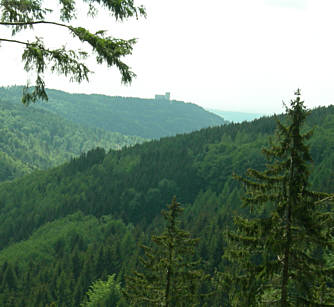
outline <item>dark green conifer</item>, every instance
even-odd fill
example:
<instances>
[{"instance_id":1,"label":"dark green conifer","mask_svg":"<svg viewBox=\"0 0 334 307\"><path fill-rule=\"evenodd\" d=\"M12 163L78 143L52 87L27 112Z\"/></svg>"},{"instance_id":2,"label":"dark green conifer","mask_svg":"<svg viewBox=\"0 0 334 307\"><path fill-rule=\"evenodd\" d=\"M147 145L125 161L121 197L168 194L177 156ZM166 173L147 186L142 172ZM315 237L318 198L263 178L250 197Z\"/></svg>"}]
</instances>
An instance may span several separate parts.
<instances>
[{"instance_id":1,"label":"dark green conifer","mask_svg":"<svg viewBox=\"0 0 334 307\"><path fill-rule=\"evenodd\" d=\"M296 99L292 101L290 108L286 108L287 122L286 126L279 121L275 141L271 142L270 147L263 150L269 162L264 171L249 169L246 177L235 176L245 185L246 193L242 204L250 209L251 217L247 218L239 216L235 218L235 231L228 234L230 244L225 253L225 258L234 265L231 274L225 274L225 287L229 289L231 305L236 306L334 306L333 281L329 279L333 275L326 259L326 254L333 250L333 230L334 222L333 213L325 208L328 203L325 198L330 196L324 193L311 191L309 183L309 165L311 161L307 140L312 136L312 131L303 134L303 125L309 112L305 107L298 90L296 94Z\"/></svg>"},{"instance_id":2,"label":"dark green conifer","mask_svg":"<svg viewBox=\"0 0 334 307\"><path fill-rule=\"evenodd\" d=\"M179 216L183 210L178 202L174 198L166 211L162 211L166 224L165 229L161 235L151 237L156 247L151 247L143 246L145 257L140 259L144 268L143 272L134 272L133 276L127 278L126 288L124 293L131 306L162 306L166 307L189 306L199 306L199 289L200 283L205 277L202 271L197 269L199 261L194 261L194 249L197 244L198 240L191 238L190 233L181 229L179 225Z\"/></svg>"}]
</instances>

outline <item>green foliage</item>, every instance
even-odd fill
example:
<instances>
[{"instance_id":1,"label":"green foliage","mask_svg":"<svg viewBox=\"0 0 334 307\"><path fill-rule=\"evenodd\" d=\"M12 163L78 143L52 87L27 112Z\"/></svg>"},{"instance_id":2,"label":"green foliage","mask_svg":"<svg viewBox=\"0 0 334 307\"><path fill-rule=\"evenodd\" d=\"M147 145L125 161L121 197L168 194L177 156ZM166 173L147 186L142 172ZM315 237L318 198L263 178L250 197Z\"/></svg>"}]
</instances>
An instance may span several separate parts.
<instances>
[{"instance_id":1,"label":"green foliage","mask_svg":"<svg viewBox=\"0 0 334 307\"><path fill-rule=\"evenodd\" d=\"M240 184L231 177L233 172L243 174L247 168L266 169L265 160L258 152L276 128L275 118L263 118L250 123L234 124L204 129L188 134L165 138L118 150L107 152L100 148L82 154L59 167L45 171L39 171L0 185L0 306L78 306L82 303L89 288L95 280L107 280L108 275L116 274L118 283L123 286L125 277L135 270L143 272L138 260L140 256L147 259L140 245L151 246L150 235L163 233L166 223L159 213L175 194L184 205L184 211L180 217L180 228L186 229L195 237L200 239L192 259L202 259L198 268L215 277L215 271L228 272L232 265L220 256L230 247L223 234L228 229L233 229L233 216L240 215L249 219L253 218L248 208L241 208L242 190ZM317 124L313 137L309 141L311 155L314 159L308 189L333 193L334 106L312 110L305 123L305 131ZM200 293L216 293L201 298L200 305L205 306L232 306L223 283L218 282L218 290L209 279L200 284ZM320 247L319 258L333 268L334 254ZM267 289L263 294L263 299L272 300L277 290ZM333 273L328 271L322 275L331 280L327 286L333 285ZM331 210L331 205L323 201L321 205L324 212ZM320 283L313 295L321 295L323 287ZM129 306L122 297L119 302L120 306ZM0 93L16 94L14 89ZM36 105L21 112L27 112L36 109ZM99 105L97 96L93 96L94 104ZM24 124L24 116L16 122ZM286 117L280 116L280 121L284 122ZM268 211L263 211L261 216L265 217ZM6 113L5 119L11 119L10 115ZM58 143L63 138L59 134ZM29 153L29 146L24 152Z\"/></svg>"},{"instance_id":2,"label":"green foliage","mask_svg":"<svg viewBox=\"0 0 334 307\"><path fill-rule=\"evenodd\" d=\"M84 127L70 122L48 111L25 107L14 99L6 100L1 99L0 106L0 181L9 180L30 172L37 169L45 169L59 165L82 153L97 147L102 147L108 149L119 149L124 146L129 146L144 140L138 137L126 136L113 132L109 132L96 128Z\"/></svg>"},{"instance_id":3,"label":"green foliage","mask_svg":"<svg viewBox=\"0 0 334 307\"><path fill-rule=\"evenodd\" d=\"M143 246L145 257L140 259L144 268L143 272L134 272L134 275L127 278L126 287L124 293L128 300L131 306L199 306L200 302L198 293L200 284L205 277L202 271L198 269L199 261L194 261L193 256L198 240L191 238L190 233L181 229L179 225L179 216L183 210L174 198L166 211L162 211L166 224L165 229L161 235L155 235L150 239L155 243L155 247Z\"/></svg>"},{"instance_id":4,"label":"green foliage","mask_svg":"<svg viewBox=\"0 0 334 307\"><path fill-rule=\"evenodd\" d=\"M119 306L118 303L122 295L120 283L115 280L115 274L113 274L108 276L107 280L105 281L100 280L94 281L92 285L87 292L87 301L86 301L80 305L84 307L115 306Z\"/></svg>"},{"instance_id":5,"label":"green foliage","mask_svg":"<svg viewBox=\"0 0 334 307\"><path fill-rule=\"evenodd\" d=\"M285 306L326 305L333 301L333 288L331 284L332 280L328 272L332 270L324 258L325 254L334 252L333 235L334 210L328 211L326 202L321 200L330 196L324 193L310 191L309 179L309 165L311 158L307 141L311 136L313 131L302 134L303 125L309 112L300 99L300 94L298 90L296 99L287 110L287 124L277 123L278 127L275 141L271 142L270 147L263 150L269 161L264 171L248 169L246 178L235 176L246 186L246 194L243 199L243 203L250 211L247 217L237 216L234 221L237 231L229 233L229 245L225 253L225 258L234 265L235 273L227 274L226 282L231 291L231 302L233 306L260 306L268 304L272 306Z\"/></svg>"},{"instance_id":6,"label":"green foliage","mask_svg":"<svg viewBox=\"0 0 334 307\"><path fill-rule=\"evenodd\" d=\"M12 38L18 32L29 29L33 30L36 25L52 25L56 27L66 28L72 35L83 43L88 43L91 48L90 53L96 53L96 62L99 64L106 62L109 67L114 66L120 71L123 83L130 83L135 76L128 65L121 58L132 53L133 47L136 41L135 39L126 40L105 36L105 31L98 31L95 33L91 33L86 28L80 27L73 27L70 23L76 16L77 5L75 1L71 1L59 0L60 8L58 15L62 23L58 22L49 21L49 14L54 11L45 6L47 1L39 1L29 0L25 1L9 0L1 0L0 5L1 18L0 25L12 28ZM89 69L83 60L88 56L88 52L79 50L67 50L64 46L60 48L51 49L46 46L41 38L36 38L35 42L21 41L1 37L0 41L20 44L26 46L22 56L25 70L28 72L32 71L36 72L36 80L33 89L28 85L24 87L22 101L25 105L38 100L48 100L48 96L45 89L44 74L47 69L54 73L62 74L70 78L70 81L82 82L84 80L88 81ZM114 16L116 20L123 20L132 17L146 16L146 12L144 6L136 6L133 0L124 0L120 1L106 0L88 0L89 6L88 15L94 17L97 13L97 7L99 6L108 11Z\"/></svg>"},{"instance_id":7,"label":"green foliage","mask_svg":"<svg viewBox=\"0 0 334 307\"><path fill-rule=\"evenodd\" d=\"M19 306L23 304L29 306L46 306L47 304L59 306L79 306L84 300L86 291L90 299L85 301L85 306L116 306L116 302L121 301L121 292L119 282L116 282L110 274L115 271L119 271L130 266L134 250L132 245L126 245L122 242L129 242L129 238L134 237L133 230L120 221L107 216L102 217L98 219L78 212L43 226L28 239L12 245L0 252L0 306ZM89 289L94 280L107 278L107 282L98 281ZM126 255L126 260L124 256L120 265L119 260L121 255Z\"/></svg>"},{"instance_id":8,"label":"green foliage","mask_svg":"<svg viewBox=\"0 0 334 307\"><path fill-rule=\"evenodd\" d=\"M98 31L97 33L93 34L84 28L80 27L69 27L74 36L80 39L83 43L86 42L90 44L93 50L98 54L96 58L97 63L101 64L105 61L109 67L116 66L121 73L122 77L122 82L127 83L131 82L136 75L130 70L130 67L120 60L120 58L130 54L132 54L133 46L137 41L134 39L128 40L116 39L104 36L105 31ZM60 57L60 64L66 63L60 72L66 75L70 73L74 74L75 81L80 82L84 79L88 80L87 76L88 70L86 71L75 62L75 68L69 60L64 61L63 57ZM72 58L76 55L73 52Z\"/></svg>"},{"instance_id":9,"label":"green foliage","mask_svg":"<svg viewBox=\"0 0 334 307\"><path fill-rule=\"evenodd\" d=\"M72 160L61 167L45 172L37 172L28 177L19 179L13 182L0 185L0 230L3 235L0 238L0 247L28 237L32 231L45 223L81 210L84 214L103 215L111 214L128 222L143 224L145 228L156 217L167 202L176 194L185 204L193 204L198 197L201 190L205 192L210 190L218 195L223 192L221 199L222 207L230 206L227 211L242 210L237 202L241 190L237 183L232 180L232 172L243 173L249 167L264 168L264 158L259 159L252 141L260 134L265 138L274 131L275 121L271 118L265 118L251 123L235 124L207 129L186 135L179 135L173 138L166 138L102 155L100 149ZM316 188L324 186L329 188L332 178L330 168L333 155L324 153L333 146L334 125L327 126L326 117L334 112L334 108L328 108L324 113L321 109L313 111L308 119L319 123L319 127L310 141L311 151L316 151L314 175L311 181ZM229 138L234 145L225 151L226 140ZM214 174L219 174L221 180L217 181ZM225 163L215 163L211 161L226 161ZM321 123L326 123L326 128L321 127ZM38 219L34 213L38 211ZM321 134L316 132L321 129ZM29 153L28 148L24 153ZM234 163L230 163L230 157Z\"/></svg>"},{"instance_id":10,"label":"green foliage","mask_svg":"<svg viewBox=\"0 0 334 307\"><path fill-rule=\"evenodd\" d=\"M84 216L82 213L78 212L63 219L58 219L57 221L43 225L26 240L13 244L9 247L1 251L0 256L0 262L5 262L8 258L13 262L20 262L20 266L24 266L28 265L29 261L33 259L38 262L51 263L57 253L63 250L62 252L71 250L74 246L70 245L74 242L71 240L76 238L78 233L82 239L82 234L85 234L85 245L96 240L101 240L101 230L97 219L90 216Z\"/></svg>"}]
</instances>

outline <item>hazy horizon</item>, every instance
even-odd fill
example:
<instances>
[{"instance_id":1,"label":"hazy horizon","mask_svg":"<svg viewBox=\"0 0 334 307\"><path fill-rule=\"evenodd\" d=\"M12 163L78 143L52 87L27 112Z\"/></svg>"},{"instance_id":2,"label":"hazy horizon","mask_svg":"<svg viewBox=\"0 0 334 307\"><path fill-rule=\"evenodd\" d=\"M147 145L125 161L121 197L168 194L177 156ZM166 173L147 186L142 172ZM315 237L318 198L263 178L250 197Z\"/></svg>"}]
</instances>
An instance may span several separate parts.
<instances>
[{"instance_id":1,"label":"hazy horizon","mask_svg":"<svg viewBox=\"0 0 334 307\"><path fill-rule=\"evenodd\" d=\"M289 102L297 88L301 88L303 98L307 107L327 106L334 103L334 93L332 89L334 65L333 57L334 45L331 35L334 28L334 20L331 14L334 10L334 3L330 0L236 0L232 1L212 0L209 6L198 0L171 1L153 0L143 0L135 2L146 6L148 15L147 19L131 20L121 23L102 12L99 17L89 24L89 30L109 29L108 34L127 39L137 37L139 42L134 48L133 55L127 57L126 61L137 75L130 87L121 84L119 73L114 69L94 65L94 57L87 62L95 73L91 75L89 83L78 84L69 82L66 78L55 75L46 75L46 87L73 93L98 94L146 98L153 98L155 94L171 93L171 98L197 104L205 108L253 113L270 114L283 112L282 101ZM0 85L24 84L28 78L32 83L35 77L24 72L21 60L22 47L7 43L2 43L0 49L1 56L0 65L5 73L0 76ZM34 34L27 31L18 34L16 39L34 39L34 35L45 36L45 41L55 48L64 44L69 48L83 47L74 41L67 32L52 26L36 26ZM74 25L87 25L87 17L78 12L78 19ZM10 35L9 28L4 34L8 39Z\"/></svg>"}]
</instances>

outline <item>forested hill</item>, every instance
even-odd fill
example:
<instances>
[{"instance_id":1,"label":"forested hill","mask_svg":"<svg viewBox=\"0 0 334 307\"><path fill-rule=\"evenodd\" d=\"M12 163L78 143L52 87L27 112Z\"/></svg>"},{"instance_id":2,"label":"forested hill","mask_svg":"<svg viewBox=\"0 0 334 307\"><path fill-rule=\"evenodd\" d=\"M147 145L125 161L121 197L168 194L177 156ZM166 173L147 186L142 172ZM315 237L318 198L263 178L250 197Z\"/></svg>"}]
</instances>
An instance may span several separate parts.
<instances>
[{"instance_id":1,"label":"forested hill","mask_svg":"<svg viewBox=\"0 0 334 307\"><path fill-rule=\"evenodd\" d=\"M71 94L56 90L48 90L49 102L36 104L34 107L41 108L55 113L62 117L79 124L95 128L100 128L109 131L118 132L127 135L133 135L145 138L157 138L195 131L206 127L222 125L226 122L217 115L206 111L202 108L192 103L186 103L179 101L169 101L122 97L113 97L101 95L97 95ZM22 93L22 87L12 87L10 88L0 88L0 96L11 97L20 100Z\"/></svg>"},{"instance_id":2,"label":"forested hill","mask_svg":"<svg viewBox=\"0 0 334 307\"><path fill-rule=\"evenodd\" d=\"M71 158L98 146L108 149L119 149L124 146L129 146L145 140L139 137L126 136L96 128L88 128L71 122L49 111L23 106L21 102L9 97L4 98L0 94L0 181L12 179L37 169L44 169L56 166L67 161Z\"/></svg>"},{"instance_id":3,"label":"forested hill","mask_svg":"<svg viewBox=\"0 0 334 307\"><path fill-rule=\"evenodd\" d=\"M129 274L136 267L140 253L140 244L148 244L149 233L159 233L161 228L160 212L175 194L185 208L182 227L201 239L195 255L202 257L202 268L211 275L216 270L224 272L226 263L221 259L225 243L223 233L230 226L234 213L245 210L240 207L241 187L232 177L232 172L243 175L247 168L263 169L265 162L260 148L268 144L268 137L273 135L276 125L275 119L271 117L248 122L204 129L188 134L155 140L118 151L107 153L101 149L95 149L59 167L46 171L40 171L13 181L0 184L0 306L46 306L52 303L57 306L79 306L92 282L115 272L119 282L124 286L124 276ZM334 107L314 109L308 120L306 129L317 126L310 142L311 152L314 162L311 181L315 190L334 192ZM230 306L225 303L224 293L220 290L221 297L216 301L207 300L207 306Z\"/></svg>"}]
</instances>

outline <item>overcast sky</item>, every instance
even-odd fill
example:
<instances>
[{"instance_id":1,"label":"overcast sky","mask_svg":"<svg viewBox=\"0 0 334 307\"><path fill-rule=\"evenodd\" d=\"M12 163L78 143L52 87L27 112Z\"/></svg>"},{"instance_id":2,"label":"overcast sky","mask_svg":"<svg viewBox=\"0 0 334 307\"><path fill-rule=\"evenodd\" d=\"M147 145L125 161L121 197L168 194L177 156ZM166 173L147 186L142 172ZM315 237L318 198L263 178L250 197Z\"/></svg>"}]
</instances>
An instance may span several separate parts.
<instances>
[{"instance_id":1,"label":"overcast sky","mask_svg":"<svg viewBox=\"0 0 334 307\"><path fill-rule=\"evenodd\" d=\"M118 71L95 65L91 60L91 67L96 73L90 77L90 82L78 85L56 75L46 78L47 87L71 92L92 93L150 98L167 91L171 92L171 98L195 103L208 108L270 114L282 112L282 100L288 102L297 88L301 88L307 107L334 104L334 0L154 0L140 0L147 8L148 18L116 24L108 15L102 14L95 21L82 16L78 22L92 30L109 29L109 34L126 38L138 37L138 41L132 56L127 57L127 61L137 75L131 86L122 86ZM21 48L3 42L0 49L0 85L24 84L29 76L24 72L20 58ZM66 43L70 47L74 39L69 39L65 32L52 26L37 35L47 34L46 40L55 46ZM0 37L10 35L0 28ZM27 33L22 33L18 38L26 38Z\"/></svg>"}]
</instances>

